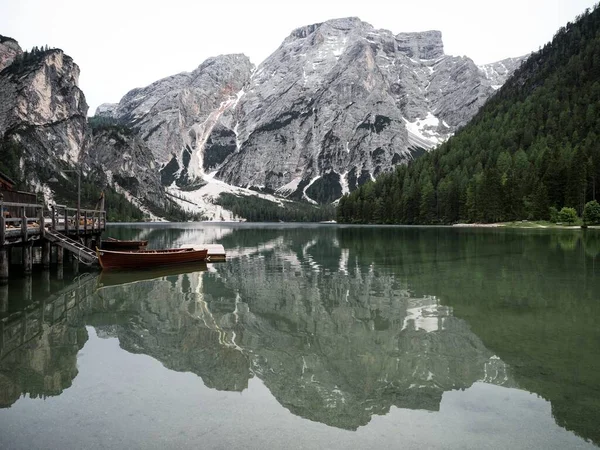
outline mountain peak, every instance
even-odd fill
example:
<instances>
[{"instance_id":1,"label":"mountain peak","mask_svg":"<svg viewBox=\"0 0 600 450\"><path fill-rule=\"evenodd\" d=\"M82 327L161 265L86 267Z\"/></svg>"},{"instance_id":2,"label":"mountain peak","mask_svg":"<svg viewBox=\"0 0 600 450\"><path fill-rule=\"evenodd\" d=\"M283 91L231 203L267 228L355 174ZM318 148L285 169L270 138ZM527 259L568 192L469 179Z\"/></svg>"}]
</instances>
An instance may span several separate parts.
<instances>
[{"instance_id":1,"label":"mountain peak","mask_svg":"<svg viewBox=\"0 0 600 450\"><path fill-rule=\"evenodd\" d=\"M358 27L362 27L367 26L372 28L370 25L362 21L357 17L348 17L342 18L333 19L323 22L300 27L291 32L289 39L303 39L309 36L316 31L324 27L332 28L338 30L349 31Z\"/></svg>"},{"instance_id":2,"label":"mountain peak","mask_svg":"<svg viewBox=\"0 0 600 450\"><path fill-rule=\"evenodd\" d=\"M425 60L436 59L444 56L443 44L441 31L435 30L428 30L430 31L418 32L410 32L400 33L395 36L398 43L398 50L410 57L414 57Z\"/></svg>"}]
</instances>

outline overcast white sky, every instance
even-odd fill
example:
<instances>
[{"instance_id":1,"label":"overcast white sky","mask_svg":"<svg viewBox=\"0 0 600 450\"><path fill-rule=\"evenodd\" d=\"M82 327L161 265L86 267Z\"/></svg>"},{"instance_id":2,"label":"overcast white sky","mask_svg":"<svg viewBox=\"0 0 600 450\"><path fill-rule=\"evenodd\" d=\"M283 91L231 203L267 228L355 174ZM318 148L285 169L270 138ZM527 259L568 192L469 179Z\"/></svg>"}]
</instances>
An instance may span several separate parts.
<instances>
[{"instance_id":1,"label":"overcast white sky","mask_svg":"<svg viewBox=\"0 0 600 450\"><path fill-rule=\"evenodd\" d=\"M595 0L509 0L489 2L485 0L298 0L294 1L246 0L169 0L165 1L139 0L0 0L0 34L16 39L25 50L37 45L62 48L81 68L80 85L90 106L90 116L101 102L116 102L131 89L144 86L163 77L184 71L191 71L208 57L228 53L245 53L257 65L273 52L294 28L339 17L356 16L378 28L387 29L395 33L411 31L441 30L446 54L470 56L478 65L534 51L551 39L557 29L594 4Z\"/></svg>"}]
</instances>

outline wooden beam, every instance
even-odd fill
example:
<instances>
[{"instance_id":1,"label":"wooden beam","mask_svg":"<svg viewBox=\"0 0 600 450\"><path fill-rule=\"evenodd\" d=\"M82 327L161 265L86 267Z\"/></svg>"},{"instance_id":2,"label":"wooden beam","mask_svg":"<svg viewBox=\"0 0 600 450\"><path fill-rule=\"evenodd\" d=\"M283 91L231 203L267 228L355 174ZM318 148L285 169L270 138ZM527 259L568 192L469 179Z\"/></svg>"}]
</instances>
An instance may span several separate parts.
<instances>
[{"instance_id":1,"label":"wooden beam","mask_svg":"<svg viewBox=\"0 0 600 450\"><path fill-rule=\"evenodd\" d=\"M51 250L51 244L49 241L45 240L42 244L42 265L44 270L48 270L50 268Z\"/></svg>"},{"instance_id":2,"label":"wooden beam","mask_svg":"<svg viewBox=\"0 0 600 450\"><path fill-rule=\"evenodd\" d=\"M25 242L22 247L23 251L23 270L26 275L30 275L32 272L32 264L33 260L32 251L32 244L27 242Z\"/></svg>"},{"instance_id":3,"label":"wooden beam","mask_svg":"<svg viewBox=\"0 0 600 450\"><path fill-rule=\"evenodd\" d=\"M25 242L27 241L27 222L26 209L25 207L21 207L21 227L22 241Z\"/></svg>"}]
</instances>

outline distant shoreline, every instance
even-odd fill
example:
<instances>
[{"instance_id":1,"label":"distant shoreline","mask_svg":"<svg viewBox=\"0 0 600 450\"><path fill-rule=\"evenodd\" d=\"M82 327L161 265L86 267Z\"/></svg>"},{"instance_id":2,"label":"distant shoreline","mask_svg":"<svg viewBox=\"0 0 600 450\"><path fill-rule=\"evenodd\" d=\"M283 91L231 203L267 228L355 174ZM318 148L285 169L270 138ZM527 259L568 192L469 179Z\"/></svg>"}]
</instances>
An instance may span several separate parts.
<instances>
[{"instance_id":1,"label":"distant shoreline","mask_svg":"<svg viewBox=\"0 0 600 450\"><path fill-rule=\"evenodd\" d=\"M509 222L487 223L461 223L453 224L452 227L467 228L502 228L535 229L582 229L581 225L565 225L548 222L528 221L520 221L516 222ZM591 225L586 228L593 229L600 229L600 225Z\"/></svg>"}]
</instances>

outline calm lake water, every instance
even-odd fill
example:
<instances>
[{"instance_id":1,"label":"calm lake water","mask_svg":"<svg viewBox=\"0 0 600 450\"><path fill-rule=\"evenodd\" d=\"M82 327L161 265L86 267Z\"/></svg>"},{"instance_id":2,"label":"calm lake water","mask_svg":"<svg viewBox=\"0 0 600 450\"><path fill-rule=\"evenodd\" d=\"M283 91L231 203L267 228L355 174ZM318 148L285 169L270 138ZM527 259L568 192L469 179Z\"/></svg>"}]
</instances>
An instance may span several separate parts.
<instances>
[{"instance_id":1,"label":"calm lake water","mask_svg":"<svg viewBox=\"0 0 600 450\"><path fill-rule=\"evenodd\" d=\"M190 243L220 243L227 249L228 262L165 270L121 273L86 273L76 277L65 269L64 280L37 271L29 280L16 276L7 287L0 287L0 317L6 318L0 330L0 449L322 448L359 449L371 448L550 449L595 448L600 445L600 234L599 230L525 230L234 224L132 225L109 226L108 236L149 239L154 249Z\"/></svg>"}]
</instances>

